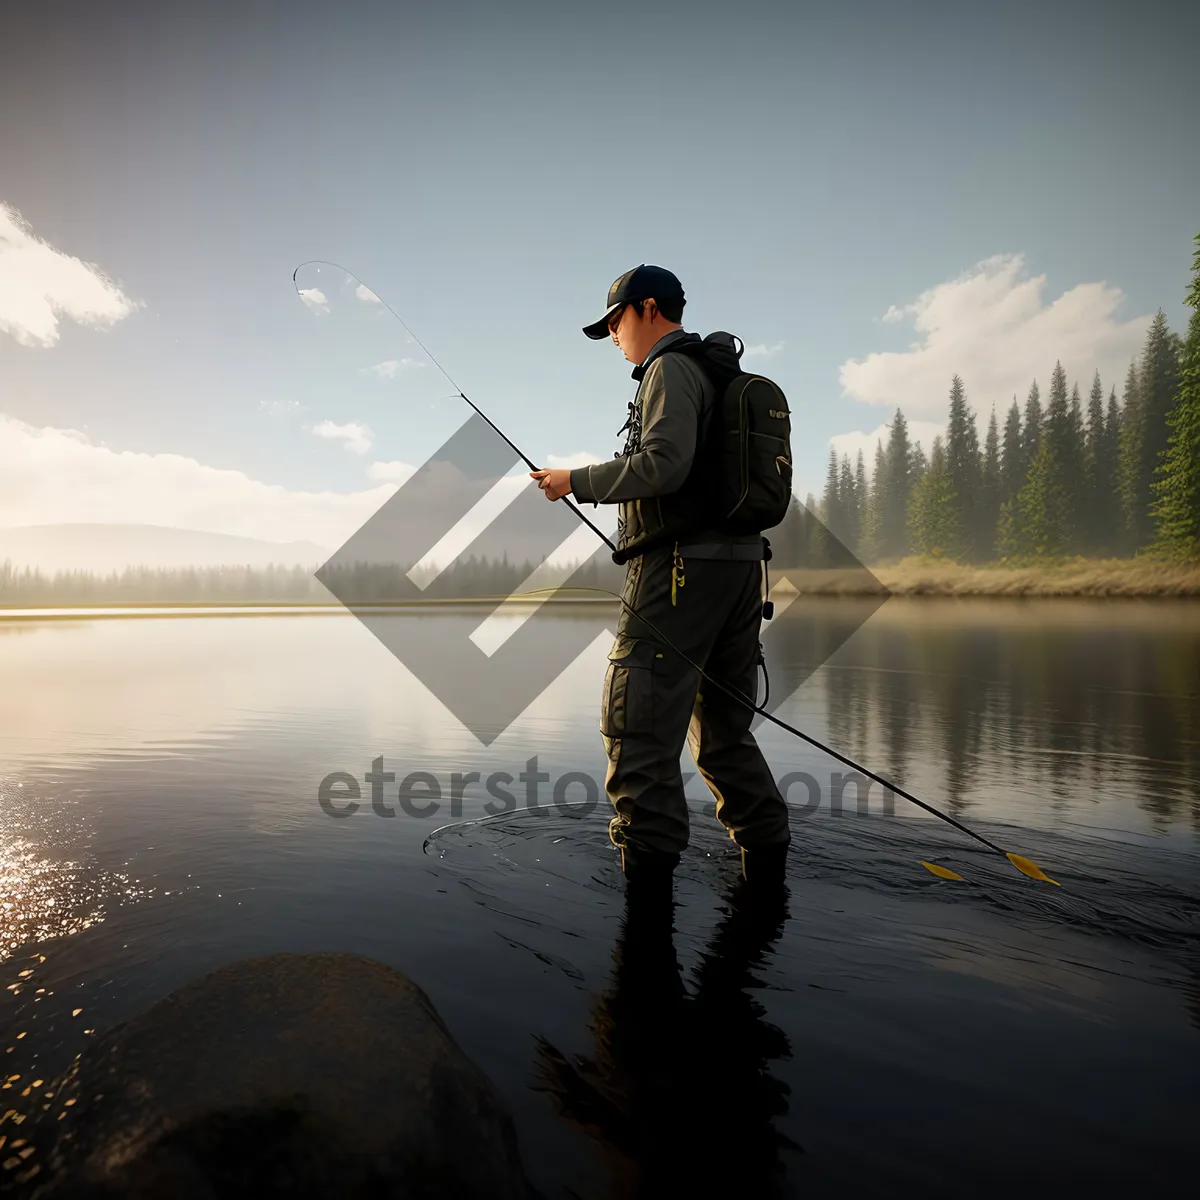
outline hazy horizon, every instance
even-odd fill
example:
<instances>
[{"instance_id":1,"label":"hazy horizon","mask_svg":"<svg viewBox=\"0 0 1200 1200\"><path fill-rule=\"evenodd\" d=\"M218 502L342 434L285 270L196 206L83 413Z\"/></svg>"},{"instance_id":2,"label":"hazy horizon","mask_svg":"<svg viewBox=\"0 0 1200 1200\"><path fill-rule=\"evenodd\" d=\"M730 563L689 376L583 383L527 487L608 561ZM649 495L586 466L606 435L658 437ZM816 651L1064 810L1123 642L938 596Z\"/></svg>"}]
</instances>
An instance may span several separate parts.
<instances>
[{"instance_id":1,"label":"hazy horizon","mask_svg":"<svg viewBox=\"0 0 1200 1200\"><path fill-rule=\"evenodd\" d=\"M289 565L318 566L331 555L333 549L308 542L281 542L150 523L75 522L56 524L17 526L0 526L0 563L10 561L15 568L34 567L46 572L77 571L107 572L127 567L176 568L196 567Z\"/></svg>"}]
</instances>

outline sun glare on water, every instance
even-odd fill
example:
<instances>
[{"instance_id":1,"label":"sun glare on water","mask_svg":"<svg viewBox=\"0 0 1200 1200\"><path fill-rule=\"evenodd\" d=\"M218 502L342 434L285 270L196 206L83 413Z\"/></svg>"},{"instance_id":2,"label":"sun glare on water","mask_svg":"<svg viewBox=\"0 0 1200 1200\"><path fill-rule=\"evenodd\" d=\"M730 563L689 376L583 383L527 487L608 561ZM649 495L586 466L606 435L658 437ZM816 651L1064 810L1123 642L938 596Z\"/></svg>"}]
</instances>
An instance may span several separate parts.
<instances>
[{"instance_id":1,"label":"sun glare on water","mask_svg":"<svg viewBox=\"0 0 1200 1200\"><path fill-rule=\"evenodd\" d=\"M46 840L39 837L37 844L25 835L31 814L22 794L14 788L0 786L0 896L0 963L4 963L23 947L30 947L85 931L102 921L109 908L143 898L151 893L123 872L101 871L74 856L55 859L45 855ZM19 979L9 990L20 990L23 982ZM51 838L52 844L67 839ZM75 831L59 830L60 835Z\"/></svg>"}]
</instances>

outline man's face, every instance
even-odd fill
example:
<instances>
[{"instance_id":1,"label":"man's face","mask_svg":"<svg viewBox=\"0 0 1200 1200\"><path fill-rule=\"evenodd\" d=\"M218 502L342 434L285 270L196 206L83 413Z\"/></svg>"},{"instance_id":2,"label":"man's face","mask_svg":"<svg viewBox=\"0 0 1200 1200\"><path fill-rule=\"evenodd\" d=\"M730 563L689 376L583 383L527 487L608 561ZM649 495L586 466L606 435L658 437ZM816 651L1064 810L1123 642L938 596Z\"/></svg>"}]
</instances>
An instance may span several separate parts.
<instances>
[{"instance_id":1,"label":"man's face","mask_svg":"<svg viewBox=\"0 0 1200 1200\"><path fill-rule=\"evenodd\" d=\"M615 313L608 324L613 342L623 351L627 361L640 366L663 332L661 318L653 320L658 315L655 300L644 301L643 311L640 316L632 305L626 305Z\"/></svg>"}]
</instances>

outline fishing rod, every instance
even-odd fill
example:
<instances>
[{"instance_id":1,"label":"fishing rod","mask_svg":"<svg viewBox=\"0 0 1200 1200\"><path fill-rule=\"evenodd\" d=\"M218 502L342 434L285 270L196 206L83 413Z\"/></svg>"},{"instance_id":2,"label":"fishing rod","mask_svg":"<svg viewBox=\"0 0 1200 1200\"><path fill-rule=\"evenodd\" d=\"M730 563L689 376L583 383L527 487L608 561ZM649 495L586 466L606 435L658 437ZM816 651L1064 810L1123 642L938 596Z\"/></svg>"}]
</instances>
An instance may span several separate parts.
<instances>
[{"instance_id":1,"label":"fishing rod","mask_svg":"<svg viewBox=\"0 0 1200 1200\"><path fill-rule=\"evenodd\" d=\"M604 588L581 589L617 599L631 616L642 623L664 646L677 655L708 684L778 727L829 755L904 798L924 811L948 824L1008 861L1026 877L1060 886L1027 857L1006 850L952 817L768 711L739 690L715 678L677 646L623 596ZM523 451L460 387L399 314L376 292L339 264L326 260L307 260L294 269L292 281L299 297L311 308L313 304L298 283L299 272L306 267L330 266L357 283L359 296L364 292L388 311L462 399L533 472L541 469ZM607 535L567 498L563 497L569 509L614 552L617 548ZM957 881L965 881L961 875L936 863L920 860L921 865L937 877Z\"/></svg>"}]
</instances>

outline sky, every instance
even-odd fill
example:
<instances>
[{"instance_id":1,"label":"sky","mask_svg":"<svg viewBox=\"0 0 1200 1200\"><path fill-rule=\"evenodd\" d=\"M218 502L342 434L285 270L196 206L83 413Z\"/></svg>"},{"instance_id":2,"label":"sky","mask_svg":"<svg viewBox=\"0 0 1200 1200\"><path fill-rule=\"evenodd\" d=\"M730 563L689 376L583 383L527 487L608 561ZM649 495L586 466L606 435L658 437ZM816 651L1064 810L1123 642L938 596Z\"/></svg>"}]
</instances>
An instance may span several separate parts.
<instances>
[{"instance_id":1,"label":"sky","mask_svg":"<svg viewBox=\"0 0 1200 1200\"><path fill-rule=\"evenodd\" d=\"M1184 4L766 4L490 3L94 4L48 0L6 12L0 71L0 526L73 521L147 522L335 547L467 418L460 387L538 463L570 465L612 456L635 384L618 349L582 337L615 277L641 261L669 267L685 283L687 328L735 332L748 346L745 362L781 384L793 408L797 492L820 491L830 448L868 456L898 405L926 449L944 424L951 375L960 374L982 427L1061 361L1086 396L1094 370L1117 389L1156 308L1181 330L1193 237L1200 227L1200 170L1188 56L1200 36L1200 8ZM297 294L292 271L309 260L329 261L321 303Z\"/></svg>"}]
</instances>

